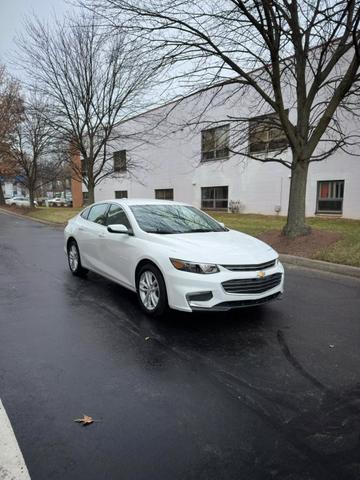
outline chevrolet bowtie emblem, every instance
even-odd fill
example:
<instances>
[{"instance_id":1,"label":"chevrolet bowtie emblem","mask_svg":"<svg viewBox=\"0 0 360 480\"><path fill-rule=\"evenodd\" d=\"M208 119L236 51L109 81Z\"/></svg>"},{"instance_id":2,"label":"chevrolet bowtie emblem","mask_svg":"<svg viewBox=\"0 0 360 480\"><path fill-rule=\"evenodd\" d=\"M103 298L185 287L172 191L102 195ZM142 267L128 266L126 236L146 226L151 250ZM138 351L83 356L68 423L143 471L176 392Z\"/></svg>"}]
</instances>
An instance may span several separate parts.
<instances>
[{"instance_id":1,"label":"chevrolet bowtie emblem","mask_svg":"<svg viewBox=\"0 0 360 480\"><path fill-rule=\"evenodd\" d=\"M261 271L260 270L257 274L260 279L263 279L265 276L265 272Z\"/></svg>"}]
</instances>

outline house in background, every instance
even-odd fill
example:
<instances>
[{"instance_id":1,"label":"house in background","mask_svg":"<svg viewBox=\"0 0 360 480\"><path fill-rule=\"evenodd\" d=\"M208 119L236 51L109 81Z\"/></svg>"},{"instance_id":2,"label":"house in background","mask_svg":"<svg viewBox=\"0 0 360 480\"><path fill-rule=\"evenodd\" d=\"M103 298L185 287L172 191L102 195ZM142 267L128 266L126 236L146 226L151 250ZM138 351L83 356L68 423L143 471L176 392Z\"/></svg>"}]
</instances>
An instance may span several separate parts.
<instances>
[{"instance_id":1,"label":"house in background","mask_svg":"<svg viewBox=\"0 0 360 480\"><path fill-rule=\"evenodd\" d=\"M23 196L27 195L27 191L23 184L22 185L20 176L16 176L9 178L9 177L1 179L1 184L5 198L11 198L17 196Z\"/></svg>"},{"instance_id":2,"label":"house in background","mask_svg":"<svg viewBox=\"0 0 360 480\"><path fill-rule=\"evenodd\" d=\"M243 143L240 147L247 148L253 156L264 158L281 150L283 159L291 162L291 153L287 145L287 140L280 128L270 127L273 114L259 113L254 106L256 99L250 99L231 91L234 86L228 85L212 101L212 92L194 94L179 101L173 102L135 117L119 125L125 139L120 143L112 145L113 154L111 161L115 174L96 187L95 201L114 198L153 198L182 201L207 210L239 211L245 213L287 215L291 170L278 163L264 163L251 159L240 153L233 153L232 142L235 127L231 119L241 115L249 120L239 136ZM306 201L306 216L331 215L360 219L360 167L359 156L350 155L339 150L324 161L311 163L308 177ZM345 126L352 130L360 129L360 122L354 126L354 120L344 118ZM196 121L201 111L201 122Z\"/></svg>"}]
</instances>

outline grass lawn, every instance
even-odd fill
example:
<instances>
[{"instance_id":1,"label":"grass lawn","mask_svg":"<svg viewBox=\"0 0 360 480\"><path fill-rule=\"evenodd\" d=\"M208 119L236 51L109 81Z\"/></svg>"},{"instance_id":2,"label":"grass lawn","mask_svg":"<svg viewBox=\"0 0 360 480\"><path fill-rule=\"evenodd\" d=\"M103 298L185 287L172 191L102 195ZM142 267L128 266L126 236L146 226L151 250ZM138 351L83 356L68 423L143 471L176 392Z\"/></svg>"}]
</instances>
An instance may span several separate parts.
<instances>
[{"instance_id":1,"label":"grass lawn","mask_svg":"<svg viewBox=\"0 0 360 480\"><path fill-rule=\"evenodd\" d=\"M339 235L340 239L323 248L320 244L318 250L316 245L312 245L311 258L337 263L351 265L360 267L360 220L350 220L338 218L308 218L308 224L312 227L314 231L329 232L335 233ZM218 220L226 224L230 228L244 232L257 237L276 231L280 232L286 221L286 217L245 214L237 214L214 212L208 212ZM72 217L78 213L81 209L65 208L58 207L54 208L40 207L32 210L24 209L15 209L20 213L35 218L49 221L60 224L64 224ZM308 237L301 237L303 242L308 242ZM286 253L286 250L282 251L281 248L277 248L280 253Z\"/></svg>"},{"instance_id":2,"label":"grass lawn","mask_svg":"<svg viewBox=\"0 0 360 480\"><path fill-rule=\"evenodd\" d=\"M65 224L68 220L76 215L81 209L68 208L56 207L40 207L31 210L25 209L25 215L38 219L52 222L60 224Z\"/></svg>"},{"instance_id":3,"label":"grass lawn","mask_svg":"<svg viewBox=\"0 0 360 480\"><path fill-rule=\"evenodd\" d=\"M308 218L307 223L315 230L319 230L341 234L341 239L325 248L319 248L311 257L320 260L360 267L360 221L358 220L319 218ZM285 224L287 218L278 216L273 216L242 214L216 213L211 213L215 218L224 223L230 228L258 237L267 232L275 230L280 231ZM303 237L305 242L307 237Z\"/></svg>"}]
</instances>

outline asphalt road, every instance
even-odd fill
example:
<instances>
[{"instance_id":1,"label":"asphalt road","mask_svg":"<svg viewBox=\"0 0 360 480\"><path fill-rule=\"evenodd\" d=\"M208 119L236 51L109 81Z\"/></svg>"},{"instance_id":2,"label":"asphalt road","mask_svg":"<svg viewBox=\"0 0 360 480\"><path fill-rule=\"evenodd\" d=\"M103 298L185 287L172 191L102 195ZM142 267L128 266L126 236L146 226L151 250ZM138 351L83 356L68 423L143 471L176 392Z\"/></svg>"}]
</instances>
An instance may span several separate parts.
<instances>
[{"instance_id":1,"label":"asphalt road","mask_svg":"<svg viewBox=\"0 0 360 480\"><path fill-rule=\"evenodd\" d=\"M85 279L73 278L68 270L63 250L62 230L0 214L0 397L8 413L33 480L151 480L204 479L359 480L360 470L360 282L349 278L295 268L287 269L286 290L283 300L261 307L224 314L198 315L173 312L161 320L149 319L140 312L134 294L92 273ZM99 421L85 428L72 421L84 413Z\"/></svg>"}]
</instances>

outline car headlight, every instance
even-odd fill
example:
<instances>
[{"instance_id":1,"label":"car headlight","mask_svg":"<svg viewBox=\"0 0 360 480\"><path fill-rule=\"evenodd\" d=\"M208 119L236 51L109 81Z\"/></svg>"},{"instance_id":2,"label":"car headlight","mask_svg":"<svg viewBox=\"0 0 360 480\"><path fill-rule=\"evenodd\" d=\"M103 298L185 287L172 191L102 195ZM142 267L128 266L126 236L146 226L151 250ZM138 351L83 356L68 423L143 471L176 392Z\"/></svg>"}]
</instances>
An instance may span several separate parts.
<instances>
[{"instance_id":1,"label":"car headlight","mask_svg":"<svg viewBox=\"0 0 360 480\"><path fill-rule=\"evenodd\" d=\"M204 274L211 274L219 272L219 268L216 264L198 263L185 261L177 259L170 258L171 263L176 269L193 273Z\"/></svg>"}]
</instances>

